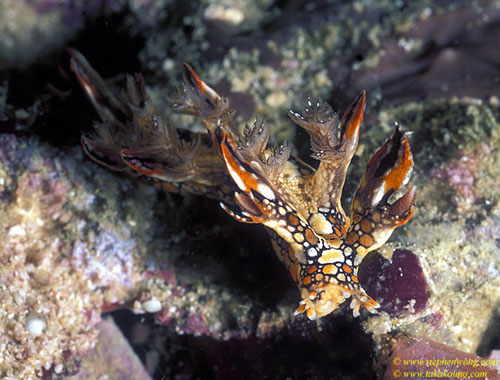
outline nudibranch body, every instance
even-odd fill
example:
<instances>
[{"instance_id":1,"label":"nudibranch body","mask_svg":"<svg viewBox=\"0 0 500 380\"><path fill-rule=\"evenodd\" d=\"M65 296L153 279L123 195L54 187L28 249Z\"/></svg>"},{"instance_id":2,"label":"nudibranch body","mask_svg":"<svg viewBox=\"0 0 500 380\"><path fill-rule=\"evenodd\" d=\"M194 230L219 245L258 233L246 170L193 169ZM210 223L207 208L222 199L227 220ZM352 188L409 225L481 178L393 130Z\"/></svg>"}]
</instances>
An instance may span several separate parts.
<instances>
[{"instance_id":1,"label":"nudibranch body","mask_svg":"<svg viewBox=\"0 0 500 380\"><path fill-rule=\"evenodd\" d=\"M411 187L394 202L392 195L408 185L412 170L413 162L407 137L398 125L394 133L370 160L351 205L349 217L342 208L341 197L347 169L357 147L365 104L365 92L361 93L348 108L340 121L327 103L308 100L305 110L301 113L290 111L291 119L310 134L313 157L320 162L316 170L291 154L290 148L285 145L268 146L269 130L265 123L257 121L239 133L228 101L200 79L189 65L185 65L183 87L172 103L175 111L194 115L201 119L208 131L208 136L188 136L190 143L180 142L176 131L156 115L145 92L142 77L128 78L129 102L108 97L109 90L80 54L75 52L72 59L72 68L103 121L94 136L81 138L85 151L95 160L116 170L131 169L137 173L158 180L169 190L184 190L203 193L220 200L223 208L239 222L262 224L268 228L277 257L283 262L300 291L301 300L295 314L305 313L309 319L316 319L329 314L350 297L354 316L359 315L360 305L372 313L379 305L362 288L357 277L358 269L365 256L385 243L394 229L408 222L413 214L415 188ZM121 120L117 115L126 115Z\"/></svg>"}]
</instances>

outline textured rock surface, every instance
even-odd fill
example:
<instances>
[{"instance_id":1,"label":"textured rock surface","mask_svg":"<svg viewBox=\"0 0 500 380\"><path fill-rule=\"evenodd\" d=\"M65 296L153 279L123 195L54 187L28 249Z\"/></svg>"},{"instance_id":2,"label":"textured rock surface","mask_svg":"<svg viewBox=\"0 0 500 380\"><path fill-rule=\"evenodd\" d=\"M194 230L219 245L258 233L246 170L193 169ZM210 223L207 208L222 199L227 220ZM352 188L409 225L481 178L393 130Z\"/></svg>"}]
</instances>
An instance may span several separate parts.
<instances>
[{"instance_id":1,"label":"textured rock surface","mask_svg":"<svg viewBox=\"0 0 500 380\"><path fill-rule=\"evenodd\" d=\"M128 342L118 328L111 319L103 319L98 326L98 338L96 346L83 358L79 372L73 376L67 378L71 380L88 379L98 379L121 380L127 379L132 380L150 380L151 378L145 370L142 364L137 356L130 347Z\"/></svg>"},{"instance_id":2,"label":"textured rock surface","mask_svg":"<svg viewBox=\"0 0 500 380\"><path fill-rule=\"evenodd\" d=\"M425 336L468 352L474 352L480 343L500 300L500 258L498 241L492 237L497 235L500 224L500 195L494 186L499 177L500 153L498 149L500 130L498 123L498 106L495 102L484 102L467 98L462 98L407 105L392 109L390 117L398 120L415 132L412 143L417 163L415 177L419 184L419 196L417 200L417 212L411 224L400 237L420 259L431 293L427 308L416 318L406 318L403 322L389 319L387 315L372 318L365 323L381 338L383 330L390 331L396 328L401 331ZM382 118L387 116L383 111Z\"/></svg>"},{"instance_id":3,"label":"textured rock surface","mask_svg":"<svg viewBox=\"0 0 500 380\"><path fill-rule=\"evenodd\" d=\"M0 3L0 34L2 38L0 42L0 69L31 64L36 59L50 53L56 49L63 47L65 43L76 35L84 27L88 20L93 18L103 11L109 15L120 10L126 2L119 0L104 1L94 0L78 2L67 0L5 0Z\"/></svg>"},{"instance_id":4,"label":"textured rock surface","mask_svg":"<svg viewBox=\"0 0 500 380\"><path fill-rule=\"evenodd\" d=\"M48 370L53 368L59 373L64 373L67 359L92 348L95 342L101 307L121 302L133 295L143 265L145 252L142 226L133 227L133 221L144 216L149 211L134 209L128 200L119 201L120 181L105 186L89 168L82 164L80 151L75 151L76 159L39 143L36 138L26 138L13 135L0 135L0 163L1 191L0 218L1 228L0 243L1 331L0 344L2 351L0 366L0 375L22 378L34 378L36 374L40 375L42 367ZM33 315L46 322L46 329L38 336L31 335L27 323ZM96 182L88 182L89 178L95 178ZM116 205L110 208L108 201ZM99 191L106 186L106 192Z\"/></svg>"}]
</instances>

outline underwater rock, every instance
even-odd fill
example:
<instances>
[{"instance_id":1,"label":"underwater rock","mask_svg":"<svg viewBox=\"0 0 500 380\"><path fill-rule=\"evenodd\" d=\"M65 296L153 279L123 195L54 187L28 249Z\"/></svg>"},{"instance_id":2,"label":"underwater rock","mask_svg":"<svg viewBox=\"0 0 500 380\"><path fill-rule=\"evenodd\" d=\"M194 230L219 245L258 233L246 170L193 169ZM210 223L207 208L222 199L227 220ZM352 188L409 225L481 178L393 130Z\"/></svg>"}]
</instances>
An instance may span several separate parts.
<instances>
[{"instance_id":1,"label":"underwater rock","mask_svg":"<svg viewBox=\"0 0 500 380\"><path fill-rule=\"evenodd\" d=\"M495 368L495 360L486 359L475 355L464 352L422 337L407 337L396 340L395 349L383 378L385 380L391 380L399 378L411 377L416 378L433 378L448 379L481 377L491 379L500 379L500 374Z\"/></svg>"},{"instance_id":2,"label":"underwater rock","mask_svg":"<svg viewBox=\"0 0 500 380\"><path fill-rule=\"evenodd\" d=\"M411 224L394 237L405 244L392 247L409 249L418 257L430 294L426 307L414 316L405 316L392 320L390 315L383 314L371 318L364 323L365 327L372 332L374 339L383 346L388 333L398 331L406 334L426 337L466 352L474 352L484 339L484 335L500 299L500 249L497 238L500 230L500 195L496 189L500 176L500 156L498 148L500 142L499 107L494 99L488 102L469 98L450 98L408 104L381 112L379 120L398 120L410 130L415 131L411 142L415 150L416 171L415 178L419 192L416 203L416 212ZM392 252L390 244L379 251L388 259Z\"/></svg>"},{"instance_id":3,"label":"underwater rock","mask_svg":"<svg viewBox=\"0 0 500 380\"><path fill-rule=\"evenodd\" d=\"M500 371L500 350L493 350L487 359L491 361L492 365L495 368L499 371ZM492 364L494 363L495 360L496 362L496 364Z\"/></svg>"},{"instance_id":4,"label":"underwater rock","mask_svg":"<svg viewBox=\"0 0 500 380\"><path fill-rule=\"evenodd\" d=\"M82 360L79 372L72 376L67 377L68 380L89 379L98 379L105 378L111 380L120 380L124 379L137 380L150 380L151 378L145 370L137 355L132 349L120 330L111 318L105 318L97 325L99 335L95 346Z\"/></svg>"},{"instance_id":5,"label":"underwater rock","mask_svg":"<svg viewBox=\"0 0 500 380\"><path fill-rule=\"evenodd\" d=\"M27 379L42 375L42 369L56 368L62 373L68 357L85 352L95 345L97 334L96 326L100 320L100 311L103 305L121 302L130 298L139 279L143 264L144 242L131 225L132 209L123 204L121 218L116 209L110 213L98 209L109 200L114 203L118 194L119 182L103 191L103 183L87 181L97 177L81 160L81 152L75 151L72 158L38 142L36 138L0 135L0 256L0 325L3 332L0 338L0 375Z\"/></svg>"},{"instance_id":6,"label":"underwater rock","mask_svg":"<svg viewBox=\"0 0 500 380\"><path fill-rule=\"evenodd\" d=\"M41 56L48 55L65 44L93 18L100 14L110 14L119 10L123 7L125 2L121 0L104 1L100 0L75 1L65 0L5 0L0 3L0 54L0 69L8 68L23 65L28 65Z\"/></svg>"},{"instance_id":7,"label":"underwater rock","mask_svg":"<svg viewBox=\"0 0 500 380\"><path fill-rule=\"evenodd\" d=\"M397 103L405 102L417 98L434 98L443 96L464 95L481 98L485 96L500 95L498 84L490 79L496 76L496 65L500 60L500 56L497 50L491 48L493 41L497 40L500 33L499 18L500 12L495 2L484 2L481 7L458 7L442 13L433 13L430 8L423 10L420 16L411 23L403 23L397 27L397 33L381 38L379 50L369 52L366 61L374 64L363 63L354 81L361 88L381 88L382 100ZM464 28L465 23L470 27Z\"/></svg>"}]
</instances>

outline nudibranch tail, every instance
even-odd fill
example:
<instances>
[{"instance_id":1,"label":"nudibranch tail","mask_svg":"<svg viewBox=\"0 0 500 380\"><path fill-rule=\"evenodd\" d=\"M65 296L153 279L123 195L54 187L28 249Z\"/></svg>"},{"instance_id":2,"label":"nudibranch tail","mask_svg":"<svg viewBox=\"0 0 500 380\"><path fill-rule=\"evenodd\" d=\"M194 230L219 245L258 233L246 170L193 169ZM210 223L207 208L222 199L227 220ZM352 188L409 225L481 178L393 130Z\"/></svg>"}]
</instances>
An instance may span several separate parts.
<instances>
[{"instance_id":1,"label":"nudibranch tail","mask_svg":"<svg viewBox=\"0 0 500 380\"><path fill-rule=\"evenodd\" d=\"M81 142L85 153L96 162L113 170L128 171L147 179L162 188L177 192L181 189L227 200L229 191L232 186L230 179L225 170L224 163L205 134L182 131L182 139L176 129L157 114L147 93L143 77L139 74L126 76L126 93L117 95L90 65L83 55L73 49L68 49L70 60L70 69L99 115L100 122L95 125L94 131L81 137ZM198 111L216 108L221 112L221 107L228 107L227 103L209 87L202 82L190 67L186 65L185 85L193 94L200 88L196 95L187 98L197 100Z\"/></svg>"},{"instance_id":2,"label":"nudibranch tail","mask_svg":"<svg viewBox=\"0 0 500 380\"><path fill-rule=\"evenodd\" d=\"M95 141L88 137L82 135L81 142L84 152L93 160L99 164L113 170L118 171L122 171L128 169L128 167L122 160L119 151L112 147L108 147L101 145L97 144Z\"/></svg>"},{"instance_id":3,"label":"nudibranch tail","mask_svg":"<svg viewBox=\"0 0 500 380\"><path fill-rule=\"evenodd\" d=\"M85 94L97 112L102 122L106 122L110 120L118 120L123 121L130 118L131 114L129 110L118 98L116 98L105 82L81 53L72 48L66 50L70 56L70 69L74 74Z\"/></svg>"},{"instance_id":4,"label":"nudibranch tail","mask_svg":"<svg viewBox=\"0 0 500 380\"><path fill-rule=\"evenodd\" d=\"M165 153L161 150L156 151L151 149L122 149L120 153L122 160L132 169L142 175L164 181L182 182L191 180L195 172L195 161L188 156L183 160L179 158L174 160L169 156L169 160L165 160ZM193 148L195 153L199 146L194 144Z\"/></svg>"}]
</instances>

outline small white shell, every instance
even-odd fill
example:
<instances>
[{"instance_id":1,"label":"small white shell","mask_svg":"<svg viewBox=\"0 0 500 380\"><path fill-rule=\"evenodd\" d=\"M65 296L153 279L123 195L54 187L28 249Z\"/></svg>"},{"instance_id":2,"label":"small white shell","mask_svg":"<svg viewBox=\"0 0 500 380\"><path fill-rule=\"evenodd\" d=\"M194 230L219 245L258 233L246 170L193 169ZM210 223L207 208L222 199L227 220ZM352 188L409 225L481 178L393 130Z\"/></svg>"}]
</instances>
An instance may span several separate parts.
<instances>
[{"instance_id":1,"label":"small white shell","mask_svg":"<svg viewBox=\"0 0 500 380\"><path fill-rule=\"evenodd\" d=\"M31 335L36 336L41 336L45 331L47 327L47 323L45 317L42 315L38 313L31 313L27 316L26 321L26 328Z\"/></svg>"},{"instance_id":2,"label":"small white shell","mask_svg":"<svg viewBox=\"0 0 500 380\"><path fill-rule=\"evenodd\" d=\"M158 300L155 298L151 298L151 299L143 301L142 304L142 309L147 312L150 313L154 313L158 312L162 310L162 303Z\"/></svg>"}]
</instances>

